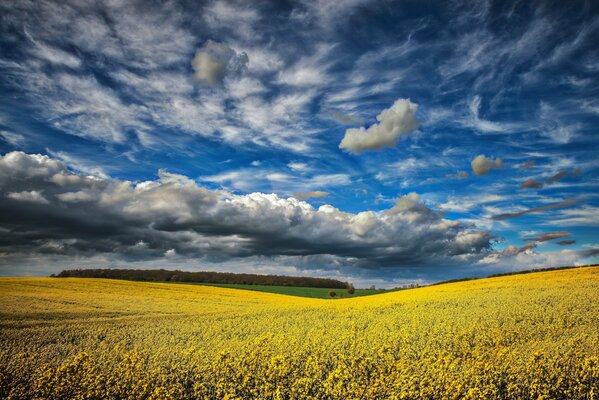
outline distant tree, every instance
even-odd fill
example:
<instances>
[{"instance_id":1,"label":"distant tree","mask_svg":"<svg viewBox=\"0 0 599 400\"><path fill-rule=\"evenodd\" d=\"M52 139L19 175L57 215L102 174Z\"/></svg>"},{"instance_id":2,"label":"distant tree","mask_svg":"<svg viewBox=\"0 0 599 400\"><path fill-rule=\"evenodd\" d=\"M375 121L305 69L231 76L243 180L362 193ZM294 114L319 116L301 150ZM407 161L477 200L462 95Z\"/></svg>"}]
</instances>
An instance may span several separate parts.
<instances>
[{"instance_id":1,"label":"distant tree","mask_svg":"<svg viewBox=\"0 0 599 400\"><path fill-rule=\"evenodd\" d=\"M353 294L355 293L355 289L353 285L354 284L349 284L348 287L347 293L349 294Z\"/></svg>"},{"instance_id":2,"label":"distant tree","mask_svg":"<svg viewBox=\"0 0 599 400\"><path fill-rule=\"evenodd\" d=\"M334 291L329 291L329 296L333 298L336 297L337 293Z\"/></svg>"},{"instance_id":3,"label":"distant tree","mask_svg":"<svg viewBox=\"0 0 599 400\"><path fill-rule=\"evenodd\" d=\"M375 285L371 285L369 289L372 290L376 290L376 286Z\"/></svg>"}]
</instances>

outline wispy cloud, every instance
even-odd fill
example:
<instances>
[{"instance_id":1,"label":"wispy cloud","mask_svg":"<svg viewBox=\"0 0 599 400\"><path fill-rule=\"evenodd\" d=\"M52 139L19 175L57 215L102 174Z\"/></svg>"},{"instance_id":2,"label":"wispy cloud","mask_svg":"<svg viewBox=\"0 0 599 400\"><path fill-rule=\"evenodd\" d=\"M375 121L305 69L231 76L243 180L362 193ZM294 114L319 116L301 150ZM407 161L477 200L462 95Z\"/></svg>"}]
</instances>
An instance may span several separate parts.
<instances>
[{"instance_id":1,"label":"wispy cloud","mask_svg":"<svg viewBox=\"0 0 599 400\"><path fill-rule=\"evenodd\" d=\"M494 220L502 220L519 217L525 215L538 212L555 209L575 206L579 204L579 202L572 200L563 201L558 203L551 204L546 206L536 207L513 213L506 213L494 215L492 218Z\"/></svg>"}]
</instances>

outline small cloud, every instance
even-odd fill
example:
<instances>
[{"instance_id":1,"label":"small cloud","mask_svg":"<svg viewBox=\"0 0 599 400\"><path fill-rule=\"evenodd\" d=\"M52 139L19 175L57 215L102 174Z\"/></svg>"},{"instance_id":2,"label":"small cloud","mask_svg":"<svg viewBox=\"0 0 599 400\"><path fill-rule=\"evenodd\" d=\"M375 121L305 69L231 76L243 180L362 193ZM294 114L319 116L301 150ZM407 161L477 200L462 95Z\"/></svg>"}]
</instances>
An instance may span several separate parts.
<instances>
[{"instance_id":1,"label":"small cloud","mask_svg":"<svg viewBox=\"0 0 599 400\"><path fill-rule=\"evenodd\" d=\"M400 137L408 135L412 131L419 127L419 122L416 117L416 113L418 105L412 102L408 99L398 99L391 107L382 111L376 118L379 122L372 125L366 129L364 127L347 129L344 137L339 145L339 148L358 154L368 150L376 150L388 147L393 147Z\"/></svg>"},{"instance_id":2,"label":"small cloud","mask_svg":"<svg viewBox=\"0 0 599 400\"><path fill-rule=\"evenodd\" d=\"M508 246L500 252L500 255L505 256L514 256L521 253L534 249L537 245L534 243L530 243L520 247L518 247L511 245Z\"/></svg>"},{"instance_id":3,"label":"small cloud","mask_svg":"<svg viewBox=\"0 0 599 400\"><path fill-rule=\"evenodd\" d=\"M559 245L561 246L576 244L576 240L562 240L555 243Z\"/></svg>"},{"instance_id":4,"label":"small cloud","mask_svg":"<svg viewBox=\"0 0 599 400\"><path fill-rule=\"evenodd\" d=\"M22 135L4 130L0 130L0 139L1 139L10 144L16 147L21 146L25 143L25 139Z\"/></svg>"},{"instance_id":5,"label":"small cloud","mask_svg":"<svg viewBox=\"0 0 599 400\"><path fill-rule=\"evenodd\" d=\"M458 180L460 180L467 179L469 176L468 172L463 170L459 170L456 174L445 174L446 178L450 179L454 178Z\"/></svg>"},{"instance_id":6,"label":"small cloud","mask_svg":"<svg viewBox=\"0 0 599 400\"><path fill-rule=\"evenodd\" d=\"M487 158L483 155L479 155L471 161L472 172L473 171L475 175L480 176L484 176L488 174L490 170L503 168L503 163L501 158L491 159L493 158Z\"/></svg>"},{"instance_id":7,"label":"small cloud","mask_svg":"<svg viewBox=\"0 0 599 400\"><path fill-rule=\"evenodd\" d=\"M42 204L48 204L49 202L41 193L40 191L32 190L33 191L11 192L5 196L14 200Z\"/></svg>"},{"instance_id":8,"label":"small cloud","mask_svg":"<svg viewBox=\"0 0 599 400\"><path fill-rule=\"evenodd\" d=\"M260 166L263 163L259 160L255 160L251 162L250 165L256 167Z\"/></svg>"},{"instance_id":9,"label":"small cloud","mask_svg":"<svg viewBox=\"0 0 599 400\"><path fill-rule=\"evenodd\" d=\"M169 249L165 251L164 255L167 257L172 257L176 255L177 254L175 249Z\"/></svg>"},{"instance_id":10,"label":"small cloud","mask_svg":"<svg viewBox=\"0 0 599 400\"><path fill-rule=\"evenodd\" d=\"M535 164L535 161L533 160L528 160L530 161L526 161L526 162L519 165L518 164L518 168L526 170L529 170L533 168Z\"/></svg>"},{"instance_id":11,"label":"small cloud","mask_svg":"<svg viewBox=\"0 0 599 400\"><path fill-rule=\"evenodd\" d=\"M308 192L297 192L293 193L293 195L296 199L301 200L306 200L311 198L315 198L327 196L330 193L323 191L312 191Z\"/></svg>"},{"instance_id":12,"label":"small cloud","mask_svg":"<svg viewBox=\"0 0 599 400\"><path fill-rule=\"evenodd\" d=\"M528 179L521 184L521 188L534 189L538 189L543 187L543 183L535 180L533 179Z\"/></svg>"},{"instance_id":13,"label":"small cloud","mask_svg":"<svg viewBox=\"0 0 599 400\"><path fill-rule=\"evenodd\" d=\"M296 162L291 162L286 165L292 170L298 172L305 172L309 170L310 168L306 163Z\"/></svg>"},{"instance_id":14,"label":"small cloud","mask_svg":"<svg viewBox=\"0 0 599 400\"><path fill-rule=\"evenodd\" d=\"M355 116L343 113L339 111L330 111L329 114L332 119L341 124L348 125L362 124L364 120L360 117Z\"/></svg>"},{"instance_id":15,"label":"small cloud","mask_svg":"<svg viewBox=\"0 0 599 400\"><path fill-rule=\"evenodd\" d=\"M550 183L552 183L563 179L567 177L576 177L580 176L582 172L581 168L577 168L569 172L568 170L561 171L550 177L545 180L545 182Z\"/></svg>"},{"instance_id":16,"label":"small cloud","mask_svg":"<svg viewBox=\"0 0 599 400\"><path fill-rule=\"evenodd\" d=\"M554 209L560 208L564 208L580 204L576 201L572 200L568 200L557 203L545 206L528 209L520 212L499 214L492 217L490 217L494 220L503 220L517 217L532 213L536 213L536 212Z\"/></svg>"},{"instance_id":17,"label":"small cloud","mask_svg":"<svg viewBox=\"0 0 599 400\"><path fill-rule=\"evenodd\" d=\"M246 69L249 62L249 58L245 52L237 53L232 49L224 44L208 40L202 47L197 50L192 61L192 66L194 70L194 77L197 81L205 83L212 86L222 84L224 79L227 74L237 75Z\"/></svg>"},{"instance_id":18,"label":"small cloud","mask_svg":"<svg viewBox=\"0 0 599 400\"><path fill-rule=\"evenodd\" d=\"M571 233L566 231L558 231L556 232L552 232L544 233L535 237L524 239L527 241L540 242L544 242L549 241L555 239L571 236Z\"/></svg>"}]
</instances>

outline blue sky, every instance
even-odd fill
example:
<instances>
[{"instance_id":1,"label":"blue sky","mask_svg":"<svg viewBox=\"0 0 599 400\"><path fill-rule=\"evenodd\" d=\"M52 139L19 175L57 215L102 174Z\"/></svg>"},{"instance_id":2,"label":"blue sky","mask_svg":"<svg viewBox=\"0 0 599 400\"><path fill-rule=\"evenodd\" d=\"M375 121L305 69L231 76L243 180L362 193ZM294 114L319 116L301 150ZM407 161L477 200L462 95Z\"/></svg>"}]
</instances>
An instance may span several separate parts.
<instances>
[{"instance_id":1,"label":"blue sky","mask_svg":"<svg viewBox=\"0 0 599 400\"><path fill-rule=\"evenodd\" d=\"M324 1L266 2L3 1L0 8L0 151L2 158L0 270L4 274L46 274L72 265L231 270L267 273L321 275L386 286L414 280L425 281L537 267L597 262L599 223L598 175L599 77L599 11L596 2Z\"/></svg>"}]
</instances>

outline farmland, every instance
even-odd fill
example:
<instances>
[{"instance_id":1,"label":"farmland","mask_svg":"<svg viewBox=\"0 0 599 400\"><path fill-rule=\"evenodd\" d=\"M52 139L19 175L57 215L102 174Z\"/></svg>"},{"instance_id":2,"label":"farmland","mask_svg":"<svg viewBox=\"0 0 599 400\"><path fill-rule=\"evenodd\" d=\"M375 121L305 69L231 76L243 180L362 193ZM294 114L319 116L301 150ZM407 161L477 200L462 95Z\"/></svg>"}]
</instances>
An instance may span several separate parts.
<instances>
[{"instance_id":1,"label":"farmland","mask_svg":"<svg viewBox=\"0 0 599 400\"><path fill-rule=\"evenodd\" d=\"M599 268L590 267L500 277L461 282L334 301L211 286L71 278L0 278L0 398L127 398L134 399L155 398L284 398L523 399L555 398L572 399L596 399L599 394Z\"/></svg>"},{"instance_id":2,"label":"farmland","mask_svg":"<svg viewBox=\"0 0 599 400\"><path fill-rule=\"evenodd\" d=\"M334 298L339 299L357 297L384 293L388 290L380 289L355 289L353 293L349 293L347 289L322 288L285 286L265 285L253 285L231 284L201 284L201 285L240 289L249 290L293 296L297 296L311 298L331 299L330 293L334 291L335 295Z\"/></svg>"}]
</instances>

